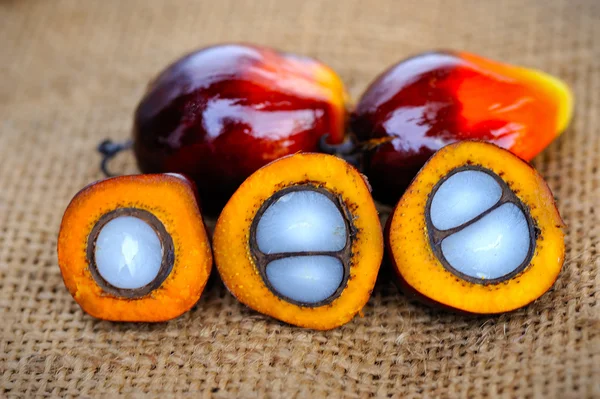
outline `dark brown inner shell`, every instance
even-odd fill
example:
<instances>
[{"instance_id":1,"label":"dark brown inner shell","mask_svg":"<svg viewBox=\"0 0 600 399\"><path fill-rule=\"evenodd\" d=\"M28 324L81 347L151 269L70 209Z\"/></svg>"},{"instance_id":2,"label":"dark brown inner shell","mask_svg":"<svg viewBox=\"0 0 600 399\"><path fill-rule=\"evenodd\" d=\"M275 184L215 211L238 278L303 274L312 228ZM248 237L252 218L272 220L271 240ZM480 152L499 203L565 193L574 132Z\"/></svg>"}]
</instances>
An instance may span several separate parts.
<instances>
[{"instance_id":1,"label":"dark brown inner shell","mask_svg":"<svg viewBox=\"0 0 600 399\"><path fill-rule=\"evenodd\" d=\"M425 215L426 223L429 236L430 244L434 253L438 259L446 269L461 279L474 283L485 285L497 284L510 279L522 272L529 264L535 251L536 239L535 225L529 211L529 208L523 204L503 179L492 171L477 165L467 165L455 169L450 172L435 185L429 196L426 204ZM503 276L493 279L483 279L470 276L460 272L450 265L443 254L441 247L442 241L447 237L461 230L478 221L505 203L511 203L517 206L523 213L527 221L530 237L530 244L528 253L524 261L516 268L511 272ZM483 172L493 177L500 186L502 191L501 197L496 204L474 218L456 227L446 230L440 230L434 227L430 215L430 211L431 203L438 190L444 182L454 174L467 170L471 170Z\"/></svg>"},{"instance_id":2,"label":"dark brown inner shell","mask_svg":"<svg viewBox=\"0 0 600 399\"><path fill-rule=\"evenodd\" d=\"M356 234L356 229L352 222L352 217L350 212L341 196L335 195L328 190L318 186L310 184L300 184L285 188L277 192L264 202L258 211L251 225L249 246L253 258L264 283L273 294L286 301L302 307L319 307L330 303L341 295L347 284L350 273L350 267L352 255L352 244ZM338 251L315 251L287 252L272 254L266 254L259 250L256 235L258 223L266 210L276 201L283 196L294 191L315 191L328 197L341 213L346 225L346 230L347 234L345 247ZM266 274L267 265L274 260L290 257L311 256L315 255L328 256L334 257L340 260L343 266L343 278L341 284L333 294L325 300L314 303L310 303L298 302L279 293L274 289L270 283Z\"/></svg>"},{"instance_id":3,"label":"dark brown inner shell","mask_svg":"<svg viewBox=\"0 0 600 399\"><path fill-rule=\"evenodd\" d=\"M86 254L89 270L98 285L107 293L119 297L131 299L139 298L145 296L160 286L172 271L175 257L172 237L168 234L163 224L158 218L148 211L136 208L118 208L102 216L92 229L88 237ZM115 287L105 280L98 271L95 259L95 253L96 243L99 233L106 224L112 220L121 216L131 216L142 220L152 227L156 233L161 243L162 249L162 259L160 268L158 273L154 280L147 284L141 287L133 289L126 289Z\"/></svg>"}]
</instances>

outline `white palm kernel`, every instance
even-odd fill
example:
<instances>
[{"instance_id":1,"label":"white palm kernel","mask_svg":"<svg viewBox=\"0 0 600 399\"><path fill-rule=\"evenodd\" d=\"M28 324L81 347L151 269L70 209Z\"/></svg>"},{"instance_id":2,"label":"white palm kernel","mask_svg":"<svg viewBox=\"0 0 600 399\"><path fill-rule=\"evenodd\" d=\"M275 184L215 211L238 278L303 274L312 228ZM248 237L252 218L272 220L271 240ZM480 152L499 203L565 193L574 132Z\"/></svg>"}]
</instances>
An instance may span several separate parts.
<instances>
[{"instance_id":1,"label":"white palm kernel","mask_svg":"<svg viewBox=\"0 0 600 399\"><path fill-rule=\"evenodd\" d=\"M342 262L335 257L319 255L313 256L296 256L274 260L267 265L266 274L269 281L274 290L281 295L298 302L310 304L321 302L332 296L338 288L342 282L344 274Z\"/></svg>"},{"instance_id":2,"label":"white palm kernel","mask_svg":"<svg viewBox=\"0 0 600 399\"><path fill-rule=\"evenodd\" d=\"M103 226L96 240L95 253L95 261L97 269L102 278L115 287L125 289L133 289L140 288L153 281L158 275L162 261L162 246L159 237L149 224L138 218L130 216L121 216L111 220Z\"/></svg>"},{"instance_id":3,"label":"white palm kernel","mask_svg":"<svg viewBox=\"0 0 600 399\"><path fill-rule=\"evenodd\" d=\"M468 276L483 279L495 279L507 275L519 267L525 260L529 252L531 241L528 222L522 210L516 205L512 203L505 203L472 224L444 239L441 244L442 253L449 264L458 271Z\"/></svg>"},{"instance_id":4,"label":"white palm kernel","mask_svg":"<svg viewBox=\"0 0 600 399\"><path fill-rule=\"evenodd\" d=\"M439 230L447 230L462 225L489 209L498 202L502 194L502 189L496 180L489 173L473 170L465 170L454 174L444 181L435 193L431 202L430 215L433 226Z\"/></svg>"},{"instance_id":5,"label":"white palm kernel","mask_svg":"<svg viewBox=\"0 0 600 399\"><path fill-rule=\"evenodd\" d=\"M324 194L311 190L291 191L278 199L270 205L262 215L258 223L256 231L256 237L259 250L266 254L309 251L338 251L345 247L347 235L347 231L343 216L337 206Z\"/></svg>"}]
</instances>

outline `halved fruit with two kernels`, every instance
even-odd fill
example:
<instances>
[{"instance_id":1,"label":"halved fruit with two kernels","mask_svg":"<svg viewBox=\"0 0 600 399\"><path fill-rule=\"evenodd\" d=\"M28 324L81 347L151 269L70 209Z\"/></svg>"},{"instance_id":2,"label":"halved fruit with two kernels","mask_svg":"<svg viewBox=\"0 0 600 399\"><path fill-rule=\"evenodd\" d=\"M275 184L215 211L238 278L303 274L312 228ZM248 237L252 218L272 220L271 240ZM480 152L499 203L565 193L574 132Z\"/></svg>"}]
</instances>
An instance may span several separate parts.
<instances>
[{"instance_id":1,"label":"halved fruit with two kernels","mask_svg":"<svg viewBox=\"0 0 600 399\"><path fill-rule=\"evenodd\" d=\"M323 330L340 326L353 318L367 302L375 282L383 254L383 240L379 218L367 184L362 175L348 163L331 155L305 153L282 158L258 170L245 181L232 197L219 217L215 230L213 246L217 268L226 286L236 298L253 309L294 325Z\"/></svg>"},{"instance_id":2,"label":"halved fruit with two kernels","mask_svg":"<svg viewBox=\"0 0 600 399\"><path fill-rule=\"evenodd\" d=\"M564 260L564 225L556 208L552 194L541 176L528 164L509 152L494 145L481 142L466 141L444 147L433 156L415 178L391 215L386 228L386 243L391 260L404 288L425 300L470 313L500 313L520 308L538 298L552 286L560 271Z\"/></svg>"}]
</instances>

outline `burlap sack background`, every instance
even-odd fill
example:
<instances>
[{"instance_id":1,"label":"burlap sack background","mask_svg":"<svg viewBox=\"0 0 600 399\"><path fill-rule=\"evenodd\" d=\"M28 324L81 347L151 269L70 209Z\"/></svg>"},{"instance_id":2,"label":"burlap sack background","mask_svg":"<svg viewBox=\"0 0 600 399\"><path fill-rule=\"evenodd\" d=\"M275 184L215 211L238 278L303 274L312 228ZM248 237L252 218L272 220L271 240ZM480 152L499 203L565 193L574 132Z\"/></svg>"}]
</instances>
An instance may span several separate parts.
<instances>
[{"instance_id":1,"label":"burlap sack background","mask_svg":"<svg viewBox=\"0 0 600 399\"><path fill-rule=\"evenodd\" d=\"M96 1L0 0L0 396L97 396L194 393L201 397L421 397L523 397L572 398L600 396L600 277L599 271L600 199L600 2L594 0L486 1L415 0L411 1L158 1ZM148 80L172 59L197 47L223 41L250 41L317 57L338 71L356 98L372 78L390 64L410 54L433 48L465 49L505 61L541 68L564 78L573 88L577 99L576 118L566 133L534 161L557 196L561 212L568 226L566 265L553 289L534 304L508 315L470 318L446 313L408 302L389 281L380 281L363 316L331 332L314 332L284 325L241 306L218 283L204 293L196 308L178 319L164 324L116 324L94 320L81 311L62 284L55 253L56 237L62 213L71 197L86 184L101 177L94 148L105 137L120 139L129 135L132 112ZM115 159L114 170L136 172L131 155Z\"/></svg>"}]
</instances>

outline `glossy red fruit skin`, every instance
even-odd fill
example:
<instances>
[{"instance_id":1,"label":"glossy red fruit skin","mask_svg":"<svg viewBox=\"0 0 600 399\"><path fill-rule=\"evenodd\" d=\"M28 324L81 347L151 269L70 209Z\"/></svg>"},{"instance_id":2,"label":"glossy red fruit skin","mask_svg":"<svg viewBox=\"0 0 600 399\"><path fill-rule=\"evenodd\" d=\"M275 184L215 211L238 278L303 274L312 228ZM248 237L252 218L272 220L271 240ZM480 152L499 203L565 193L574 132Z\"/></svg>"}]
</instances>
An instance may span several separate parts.
<instances>
[{"instance_id":1,"label":"glossy red fruit skin","mask_svg":"<svg viewBox=\"0 0 600 399\"><path fill-rule=\"evenodd\" d=\"M332 70L315 60L256 46L229 44L205 48L183 57L168 67L152 82L137 108L134 118L134 151L140 170L145 173L172 172L185 174L195 181L205 210L210 213L218 212L235 190L250 174L264 165L283 156L301 151L317 151L320 137L328 133L330 143L340 143L344 138L346 93L341 82Z\"/></svg>"},{"instance_id":2,"label":"glossy red fruit skin","mask_svg":"<svg viewBox=\"0 0 600 399\"><path fill-rule=\"evenodd\" d=\"M462 52L440 51L421 54L394 65L378 77L363 94L350 118L351 128L359 142L385 142L378 146L370 146L364 155L363 169L373 187L373 196L384 203L395 204L416 174L434 152L446 145L461 140L481 140L493 143L509 150L525 160L530 160L560 134L570 119L572 100L565 84L541 72L492 61L476 55Z\"/></svg>"}]
</instances>

